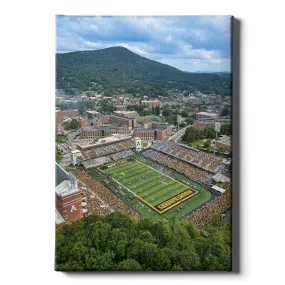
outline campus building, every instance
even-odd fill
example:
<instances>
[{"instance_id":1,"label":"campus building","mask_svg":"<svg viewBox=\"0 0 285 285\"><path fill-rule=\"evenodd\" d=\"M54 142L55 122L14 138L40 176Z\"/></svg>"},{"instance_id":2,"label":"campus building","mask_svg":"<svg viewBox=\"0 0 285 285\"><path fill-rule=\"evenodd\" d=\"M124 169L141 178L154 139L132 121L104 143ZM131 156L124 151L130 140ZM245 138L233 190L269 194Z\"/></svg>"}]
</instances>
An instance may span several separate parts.
<instances>
[{"instance_id":1,"label":"campus building","mask_svg":"<svg viewBox=\"0 0 285 285\"><path fill-rule=\"evenodd\" d=\"M86 112L87 118L90 119L91 119L96 116L97 117L99 117L101 114L99 112L91 110L87 111Z\"/></svg>"},{"instance_id":2,"label":"campus building","mask_svg":"<svg viewBox=\"0 0 285 285\"><path fill-rule=\"evenodd\" d=\"M159 100L141 100L141 104L146 106L148 109L152 109L154 107L159 107L161 103Z\"/></svg>"},{"instance_id":3,"label":"campus building","mask_svg":"<svg viewBox=\"0 0 285 285\"><path fill-rule=\"evenodd\" d=\"M200 112L196 113L196 118L197 120L208 119L215 119L219 117L219 114L215 113L205 112Z\"/></svg>"},{"instance_id":4,"label":"campus building","mask_svg":"<svg viewBox=\"0 0 285 285\"><path fill-rule=\"evenodd\" d=\"M64 119L62 109L61 111L59 107L56 107L55 112L56 121L56 125L59 125L63 123Z\"/></svg>"},{"instance_id":5,"label":"campus building","mask_svg":"<svg viewBox=\"0 0 285 285\"><path fill-rule=\"evenodd\" d=\"M80 130L80 138L83 139L90 139L101 138L116 134L127 134L127 128L125 127L114 127L104 126L97 128L93 126L82 126Z\"/></svg>"},{"instance_id":6,"label":"campus building","mask_svg":"<svg viewBox=\"0 0 285 285\"><path fill-rule=\"evenodd\" d=\"M113 112L114 114L115 115L127 118L132 117L138 116L138 112L136 111L115 111Z\"/></svg>"},{"instance_id":7,"label":"campus building","mask_svg":"<svg viewBox=\"0 0 285 285\"><path fill-rule=\"evenodd\" d=\"M55 191L55 222L56 228L59 228L66 224L70 223L79 219L83 218L83 213L88 211L86 209L82 209L82 196L80 191L79 191L76 178L70 173L66 172L60 165L56 163L55 168L56 172Z\"/></svg>"},{"instance_id":8,"label":"campus building","mask_svg":"<svg viewBox=\"0 0 285 285\"><path fill-rule=\"evenodd\" d=\"M148 123L144 123L143 128L135 128L133 132L133 137L137 137L142 139L143 140L161 140L165 139L168 135L171 135L173 127L170 125L165 123L155 122L156 121Z\"/></svg>"},{"instance_id":9,"label":"campus building","mask_svg":"<svg viewBox=\"0 0 285 285\"><path fill-rule=\"evenodd\" d=\"M204 120L206 121L200 120L196 120L195 122L194 120L193 127L196 128L200 128L211 127L215 127L215 121L211 120Z\"/></svg>"},{"instance_id":10,"label":"campus building","mask_svg":"<svg viewBox=\"0 0 285 285\"><path fill-rule=\"evenodd\" d=\"M189 113L195 113L199 112L199 108L197 107L184 107L183 110Z\"/></svg>"},{"instance_id":11,"label":"campus building","mask_svg":"<svg viewBox=\"0 0 285 285\"><path fill-rule=\"evenodd\" d=\"M62 110L63 116L65 117L74 118L79 117L79 111L77 110L71 110L67 109L69 110Z\"/></svg>"}]
</instances>

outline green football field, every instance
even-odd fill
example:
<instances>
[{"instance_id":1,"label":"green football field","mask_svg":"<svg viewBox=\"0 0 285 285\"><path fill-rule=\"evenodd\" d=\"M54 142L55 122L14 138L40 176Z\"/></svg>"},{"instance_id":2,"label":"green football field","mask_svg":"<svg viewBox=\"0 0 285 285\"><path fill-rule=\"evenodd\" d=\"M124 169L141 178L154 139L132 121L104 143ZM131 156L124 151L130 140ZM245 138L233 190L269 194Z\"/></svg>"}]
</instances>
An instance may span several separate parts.
<instances>
[{"instance_id":1,"label":"green football field","mask_svg":"<svg viewBox=\"0 0 285 285\"><path fill-rule=\"evenodd\" d=\"M126 192L130 193L152 209L158 214L162 214L189 199L190 200L200 192L190 186L164 174L136 159L122 159L96 168L103 173L110 175Z\"/></svg>"}]
</instances>

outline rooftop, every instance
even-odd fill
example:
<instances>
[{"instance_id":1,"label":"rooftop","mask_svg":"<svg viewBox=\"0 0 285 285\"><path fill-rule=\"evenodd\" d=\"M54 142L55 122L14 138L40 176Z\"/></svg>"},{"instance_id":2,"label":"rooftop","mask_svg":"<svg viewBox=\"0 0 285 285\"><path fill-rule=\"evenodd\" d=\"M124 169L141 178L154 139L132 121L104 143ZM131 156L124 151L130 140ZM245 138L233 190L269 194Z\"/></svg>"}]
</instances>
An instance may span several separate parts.
<instances>
[{"instance_id":1,"label":"rooftop","mask_svg":"<svg viewBox=\"0 0 285 285\"><path fill-rule=\"evenodd\" d=\"M55 207L55 221L56 225L58 225L64 222L65 220L64 219L57 209Z\"/></svg>"},{"instance_id":2,"label":"rooftop","mask_svg":"<svg viewBox=\"0 0 285 285\"><path fill-rule=\"evenodd\" d=\"M144 116L135 116L132 118L159 118L159 116L155 115L148 115Z\"/></svg>"},{"instance_id":3,"label":"rooftop","mask_svg":"<svg viewBox=\"0 0 285 285\"><path fill-rule=\"evenodd\" d=\"M81 129L84 130L96 130L99 129L94 127L94 126L82 126Z\"/></svg>"},{"instance_id":4,"label":"rooftop","mask_svg":"<svg viewBox=\"0 0 285 285\"><path fill-rule=\"evenodd\" d=\"M227 136L223 135L225 136L223 136L217 140L217 142L222 143L222 144L230 146L231 144L231 137Z\"/></svg>"},{"instance_id":5,"label":"rooftop","mask_svg":"<svg viewBox=\"0 0 285 285\"><path fill-rule=\"evenodd\" d=\"M229 178L224 175L220 173L218 173L212 177L216 182L220 182L224 183L226 182L230 182L230 178Z\"/></svg>"},{"instance_id":6,"label":"rooftop","mask_svg":"<svg viewBox=\"0 0 285 285\"><path fill-rule=\"evenodd\" d=\"M114 135L103 138L97 139L99 140L92 144L91 144L87 142L83 142L77 143L78 146L82 148L87 148L99 146L99 145L108 143L113 142L122 141L120 140L130 139L131 137L132 136L128 136L119 134L114 134Z\"/></svg>"},{"instance_id":7,"label":"rooftop","mask_svg":"<svg viewBox=\"0 0 285 285\"><path fill-rule=\"evenodd\" d=\"M62 182L57 186L56 185L55 191L58 195L63 196L65 196L74 193L78 192L78 190L71 180L65 180Z\"/></svg>"},{"instance_id":8,"label":"rooftop","mask_svg":"<svg viewBox=\"0 0 285 285\"><path fill-rule=\"evenodd\" d=\"M155 131L155 129L148 129L138 128L134 128L134 131L138 131L149 132L150 133Z\"/></svg>"},{"instance_id":9,"label":"rooftop","mask_svg":"<svg viewBox=\"0 0 285 285\"><path fill-rule=\"evenodd\" d=\"M226 190L222 188L217 186L218 185L215 185L211 187L213 189L221 193L224 193Z\"/></svg>"},{"instance_id":10,"label":"rooftop","mask_svg":"<svg viewBox=\"0 0 285 285\"><path fill-rule=\"evenodd\" d=\"M71 152L72 154L81 153L81 151L77 150L72 150Z\"/></svg>"},{"instance_id":11,"label":"rooftop","mask_svg":"<svg viewBox=\"0 0 285 285\"><path fill-rule=\"evenodd\" d=\"M78 109L64 109L61 111L78 111Z\"/></svg>"},{"instance_id":12,"label":"rooftop","mask_svg":"<svg viewBox=\"0 0 285 285\"><path fill-rule=\"evenodd\" d=\"M90 121L91 123L96 122L99 120L99 117L93 117Z\"/></svg>"},{"instance_id":13,"label":"rooftop","mask_svg":"<svg viewBox=\"0 0 285 285\"><path fill-rule=\"evenodd\" d=\"M136 111L114 111L114 113L123 114L129 114L134 112L138 112Z\"/></svg>"},{"instance_id":14,"label":"rooftop","mask_svg":"<svg viewBox=\"0 0 285 285\"><path fill-rule=\"evenodd\" d=\"M219 115L218 114L218 113L204 112L200 112L196 114L202 115L215 116Z\"/></svg>"}]
</instances>

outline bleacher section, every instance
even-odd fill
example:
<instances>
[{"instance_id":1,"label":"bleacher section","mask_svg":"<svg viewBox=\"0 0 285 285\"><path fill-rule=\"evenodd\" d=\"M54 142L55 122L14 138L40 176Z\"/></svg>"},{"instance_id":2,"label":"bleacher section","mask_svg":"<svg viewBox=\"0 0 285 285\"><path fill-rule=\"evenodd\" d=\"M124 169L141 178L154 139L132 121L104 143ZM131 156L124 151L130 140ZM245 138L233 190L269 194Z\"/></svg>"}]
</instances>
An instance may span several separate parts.
<instances>
[{"instance_id":1,"label":"bleacher section","mask_svg":"<svg viewBox=\"0 0 285 285\"><path fill-rule=\"evenodd\" d=\"M81 161L92 159L99 157L105 156L114 153L121 152L121 151L129 149L134 148L134 142L131 140L127 140L129 141L122 141L106 145L95 148L90 150L82 151L82 156Z\"/></svg>"},{"instance_id":2,"label":"bleacher section","mask_svg":"<svg viewBox=\"0 0 285 285\"><path fill-rule=\"evenodd\" d=\"M108 157L104 156L103 157L87 160L82 162L82 165L87 169L92 167L96 167L104 164L112 160Z\"/></svg>"},{"instance_id":3,"label":"bleacher section","mask_svg":"<svg viewBox=\"0 0 285 285\"><path fill-rule=\"evenodd\" d=\"M157 162L175 170L183 174L190 179L198 183L202 183L202 184L206 185L210 184L212 174L209 172L194 166L188 163L184 162L179 159L160 152L153 149L149 149L141 153L143 156L151 159Z\"/></svg>"},{"instance_id":4,"label":"bleacher section","mask_svg":"<svg viewBox=\"0 0 285 285\"><path fill-rule=\"evenodd\" d=\"M129 140L129 141L118 142L113 144L108 145L99 147L91 150L83 151L82 153L82 157L79 157L78 160L86 169L93 167L96 167L104 164L112 160L115 160L128 157L134 155L134 152L130 149L134 147L134 145L133 141Z\"/></svg>"},{"instance_id":5,"label":"bleacher section","mask_svg":"<svg viewBox=\"0 0 285 285\"><path fill-rule=\"evenodd\" d=\"M194 165L204 169L213 173L221 172L224 166L222 163L222 159L218 157L214 157L214 156L205 152L197 150L193 148L187 147L172 141L162 141L160 142L155 142L151 147L151 148L167 154L186 162Z\"/></svg>"}]
</instances>

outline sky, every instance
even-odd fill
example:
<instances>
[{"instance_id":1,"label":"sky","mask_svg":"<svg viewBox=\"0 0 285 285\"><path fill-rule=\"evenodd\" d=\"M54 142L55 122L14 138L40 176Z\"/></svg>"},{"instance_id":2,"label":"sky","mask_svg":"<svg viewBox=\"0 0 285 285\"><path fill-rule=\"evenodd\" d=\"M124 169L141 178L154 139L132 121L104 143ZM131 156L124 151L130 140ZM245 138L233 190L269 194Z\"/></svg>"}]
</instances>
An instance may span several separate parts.
<instances>
[{"instance_id":1,"label":"sky","mask_svg":"<svg viewBox=\"0 0 285 285\"><path fill-rule=\"evenodd\" d=\"M61 53L74 51L91 50L95 50L115 46L122 46L142 56L177 68L184 71L191 72L230 72L231 64L231 37L230 16L102 16L56 16L56 52Z\"/></svg>"}]
</instances>

